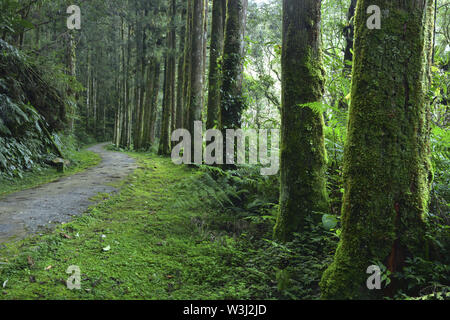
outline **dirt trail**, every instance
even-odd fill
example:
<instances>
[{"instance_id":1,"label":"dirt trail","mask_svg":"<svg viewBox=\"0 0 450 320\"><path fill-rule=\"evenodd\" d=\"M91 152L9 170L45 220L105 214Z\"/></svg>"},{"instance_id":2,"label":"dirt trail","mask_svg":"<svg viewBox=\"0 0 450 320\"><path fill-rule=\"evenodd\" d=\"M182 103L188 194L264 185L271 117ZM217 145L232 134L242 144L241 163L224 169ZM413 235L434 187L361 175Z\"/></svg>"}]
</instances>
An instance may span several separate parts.
<instances>
[{"instance_id":1,"label":"dirt trail","mask_svg":"<svg viewBox=\"0 0 450 320\"><path fill-rule=\"evenodd\" d=\"M135 160L123 153L104 150L105 143L94 146L88 149L99 154L103 161L97 166L80 173L34 188L22 191L0 198L0 243L13 238L20 239L30 234L36 233L43 229L49 228L63 222L68 222L73 216L82 214L93 202L88 199L100 193L111 193L118 189L109 185L110 184L122 180L136 168Z\"/></svg>"}]
</instances>

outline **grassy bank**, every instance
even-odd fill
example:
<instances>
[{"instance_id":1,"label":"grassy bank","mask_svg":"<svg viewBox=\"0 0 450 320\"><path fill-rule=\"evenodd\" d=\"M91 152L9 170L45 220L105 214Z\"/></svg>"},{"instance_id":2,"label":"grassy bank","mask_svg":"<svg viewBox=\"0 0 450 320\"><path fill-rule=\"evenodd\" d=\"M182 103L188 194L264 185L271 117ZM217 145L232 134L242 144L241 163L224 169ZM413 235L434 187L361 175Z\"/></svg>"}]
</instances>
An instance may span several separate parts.
<instances>
[{"instance_id":1,"label":"grassy bank","mask_svg":"<svg viewBox=\"0 0 450 320\"><path fill-rule=\"evenodd\" d=\"M0 299L254 299L293 298L279 285L289 282L289 274L276 272L295 252L287 248L262 239L257 239L244 222L214 210L201 203L185 205L194 191L190 182L201 177L205 172L172 164L170 159L142 154L130 154L138 158L139 168L129 178L122 190L88 211L84 216L78 217L49 234L6 245L0 247L0 285L5 283L4 289L0 287ZM307 297L317 296L317 286L310 283L318 280L321 270L325 267L326 259L317 255L316 259L306 256L315 266L308 265L308 270L302 273L302 288L310 287L302 293ZM69 276L66 271L70 265L80 266L81 274L81 290L68 290L65 283ZM212 217L223 222L214 225L208 223ZM308 247L303 243L302 250Z\"/></svg>"},{"instance_id":2,"label":"grassy bank","mask_svg":"<svg viewBox=\"0 0 450 320\"><path fill-rule=\"evenodd\" d=\"M139 155L140 168L130 178L129 184L120 192L96 207L90 209L88 213L61 227L51 234L7 245L0 250L0 284L7 282L0 295L0 299L140 299L201 299L242 298L236 291L245 291L245 283L241 283L235 275L239 265L239 260L232 248L225 244L205 238L192 221L201 213L174 208L177 195L176 183L195 174L191 169L173 165L169 159L147 157ZM81 290L69 291L64 281L69 277L65 270L71 265L78 265L81 270Z\"/></svg>"},{"instance_id":3,"label":"grassy bank","mask_svg":"<svg viewBox=\"0 0 450 320\"><path fill-rule=\"evenodd\" d=\"M281 244L271 240L274 217L277 207L256 201L264 193L262 189L273 190L272 182L268 180L264 188L252 181L252 175L235 172L221 178L217 169L200 169L174 165L170 159L147 154L129 153L138 160L138 169L123 182L121 191L112 195L98 194L104 201L92 207L83 215L49 233L24 240L0 245L0 299L318 299L320 294L318 284L323 272L332 259L336 246L337 237L333 230L327 232L321 224L311 223L309 229L295 236L293 242ZM404 276L423 279L416 286L421 288L431 281L442 282L445 266L432 262L436 270L428 268L427 276L416 270L423 264L411 264ZM65 272L71 266L78 266L81 273L81 290L67 290L66 281L70 275ZM260 194L251 189L252 184L258 187ZM410 297L403 295L397 298L405 299ZM211 174L216 174L216 180L211 178Z\"/></svg>"}]
</instances>

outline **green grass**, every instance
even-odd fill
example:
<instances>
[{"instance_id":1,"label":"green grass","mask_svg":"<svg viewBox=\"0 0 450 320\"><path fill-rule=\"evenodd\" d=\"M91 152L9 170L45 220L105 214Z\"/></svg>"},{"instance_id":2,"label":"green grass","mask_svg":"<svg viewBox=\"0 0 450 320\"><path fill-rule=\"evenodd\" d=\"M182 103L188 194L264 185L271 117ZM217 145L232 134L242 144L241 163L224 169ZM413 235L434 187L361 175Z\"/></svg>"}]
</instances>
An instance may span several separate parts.
<instances>
[{"instance_id":1,"label":"green grass","mask_svg":"<svg viewBox=\"0 0 450 320\"><path fill-rule=\"evenodd\" d=\"M236 249L233 238L226 236L214 238L197 224L200 215L211 214L206 208L185 209L175 205L181 191L177 182L200 173L192 169L172 164L170 159L138 154L132 154L138 158L139 168L131 176L121 191L100 204L89 209L87 213L58 228L52 233L8 244L0 249L0 285L7 281L5 287L0 289L0 299L240 299L250 298L249 285L244 278L236 275L247 273L240 251ZM65 282L69 276L66 271L72 264L81 268L81 290L68 290ZM110 246L110 251L102 250Z\"/></svg>"},{"instance_id":2,"label":"green grass","mask_svg":"<svg viewBox=\"0 0 450 320\"><path fill-rule=\"evenodd\" d=\"M96 165L100 163L101 159L99 155L91 151L86 150L82 150L78 152L74 151L70 153L70 158L71 164L66 168L64 173L57 172L56 168L48 167L40 167L32 171L24 173L22 179L14 178L0 178L0 197L4 196L11 193L31 188L54 181L65 176L69 176L82 171L88 168Z\"/></svg>"}]
</instances>

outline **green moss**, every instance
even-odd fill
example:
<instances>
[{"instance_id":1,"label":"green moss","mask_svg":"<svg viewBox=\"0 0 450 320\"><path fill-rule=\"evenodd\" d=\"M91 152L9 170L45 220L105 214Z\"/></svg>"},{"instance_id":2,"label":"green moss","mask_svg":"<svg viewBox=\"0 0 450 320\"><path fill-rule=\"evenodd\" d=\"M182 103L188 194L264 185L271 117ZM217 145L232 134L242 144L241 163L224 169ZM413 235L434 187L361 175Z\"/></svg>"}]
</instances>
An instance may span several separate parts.
<instances>
[{"instance_id":1,"label":"green moss","mask_svg":"<svg viewBox=\"0 0 450 320\"><path fill-rule=\"evenodd\" d=\"M190 208L176 206L176 200L192 191L186 187L180 187L182 181L187 181L202 173L183 166L175 166L170 159L143 154L129 153L138 159L139 167L128 179L128 183L121 190L102 203L90 208L87 213L60 227L48 234L8 244L0 249L0 283L8 279L6 286L0 289L0 299L243 299L251 299L249 287L260 277L260 273L250 272L243 262L243 251L238 251L236 241L232 237L222 236L216 240L210 238L210 233L201 232L195 223L201 217L213 214L205 206ZM68 290L65 283L69 276L65 270L73 264L81 268L81 290ZM248 251L247 260L254 257L246 244L241 246ZM111 250L103 251L108 245Z\"/></svg>"},{"instance_id":2,"label":"green moss","mask_svg":"<svg viewBox=\"0 0 450 320\"><path fill-rule=\"evenodd\" d=\"M321 283L323 298L362 298L371 296L366 286L366 269L376 261L382 262L393 272L400 270L407 256L426 256L426 246L424 238L426 225L424 219L427 209L429 189L432 177L429 159L429 143L428 104L425 94L428 83L427 62L430 48L427 44L433 19L431 1L423 8L413 0L402 4L386 1L359 1L354 23L356 27L352 87L352 95L348 127L348 140L345 148L344 171L345 189L342 211L342 236L333 264L325 271ZM381 30L369 30L366 26L366 7L375 4L384 9ZM427 23L421 23L425 15Z\"/></svg>"},{"instance_id":3,"label":"green moss","mask_svg":"<svg viewBox=\"0 0 450 320\"><path fill-rule=\"evenodd\" d=\"M282 60L282 129L280 159L281 188L280 197L280 211L274 231L275 238L282 240L289 240L294 232L301 231L307 217L321 217L315 214L328 212L328 200L326 190L326 153L324 143L324 122L322 114L316 113L308 107L300 107L306 103L320 102L323 97L325 77L320 46L320 7L320 3L310 1L306 4L307 10L300 3L292 4L285 9L283 30L284 36ZM317 14L311 18L310 13Z\"/></svg>"}]
</instances>

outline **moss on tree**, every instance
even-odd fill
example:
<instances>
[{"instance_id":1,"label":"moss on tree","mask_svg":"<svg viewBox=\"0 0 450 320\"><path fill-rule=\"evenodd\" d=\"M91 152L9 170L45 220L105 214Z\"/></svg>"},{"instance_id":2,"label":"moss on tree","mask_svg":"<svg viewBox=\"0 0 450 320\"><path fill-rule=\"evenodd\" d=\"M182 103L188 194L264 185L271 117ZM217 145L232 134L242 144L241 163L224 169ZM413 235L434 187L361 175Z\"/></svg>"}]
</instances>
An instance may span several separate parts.
<instances>
[{"instance_id":1,"label":"moss on tree","mask_svg":"<svg viewBox=\"0 0 450 320\"><path fill-rule=\"evenodd\" d=\"M207 117L206 128L208 129L213 128L217 124L220 107L220 58L222 57L224 42L225 15L226 11L226 0L213 0L212 17L212 23L210 57L209 78L208 101Z\"/></svg>"},{"instance_id":2,"label":"moss on tree","mask_svg":"<svg viewBox=\"0 0 450 320\"><path fill-rule=\"evenodd\" d=\"M248 0L238 0L234 1L228 1L227 6L224 49L223 56L222 77L221 92L222 90L221 100L220 125L222 129L229 129L240 128L241 124L241 118L244 107L244 100L242 96L243 66L244 44L244 38L246 22L246 16Z\"/></svg>"},{"instance_id":3,"label":"moss on tree","mask_svg":"<svg viewBox=\"0 0 450 320\"><path fill-rule=\"evenodd\" d=\"M289 240L294 232L301 231L307 217L312 217L315 212L328 212L328 207L325 172L326 168L326 155L323 130L324 126L323 116L302 105L321 101L324 90L324 70L322 64L322 58L320 36L320 1L313 0L303 1L296 1L284 0L283 5L282 100L282 110L281 115L282 127L280 163L281 176L280 211L274 231L275 238L282 240Z\"/></svg>"},{"instance_id":4,"label":"moss on tree","mask_svg":"<svg viewBox=\"0 0 450 320\"><path fill-rule=\"evenodd\" d=\"M342 211L342 228L341 239L336 252L334 261L324 274L320 284L323 298L342 299L375 297L366 287L366 267L380 261L392 272L398 271L408 256L427 257L427 246L425 235L427 206L429 190L432 177L429 155L429 106L426 96L429 81L428 70L430 62L431 36L433 25L433 1L363 1L358 1L355 23L355 36L352 93L348 127L348 139L345 149L344 169L345 189ZM381 30L369 30L366 25L368 17L366 10L369 5L377 5L383 10ZM387 291L393 292L398 283Z\"/></svg>"}]
</instances>

